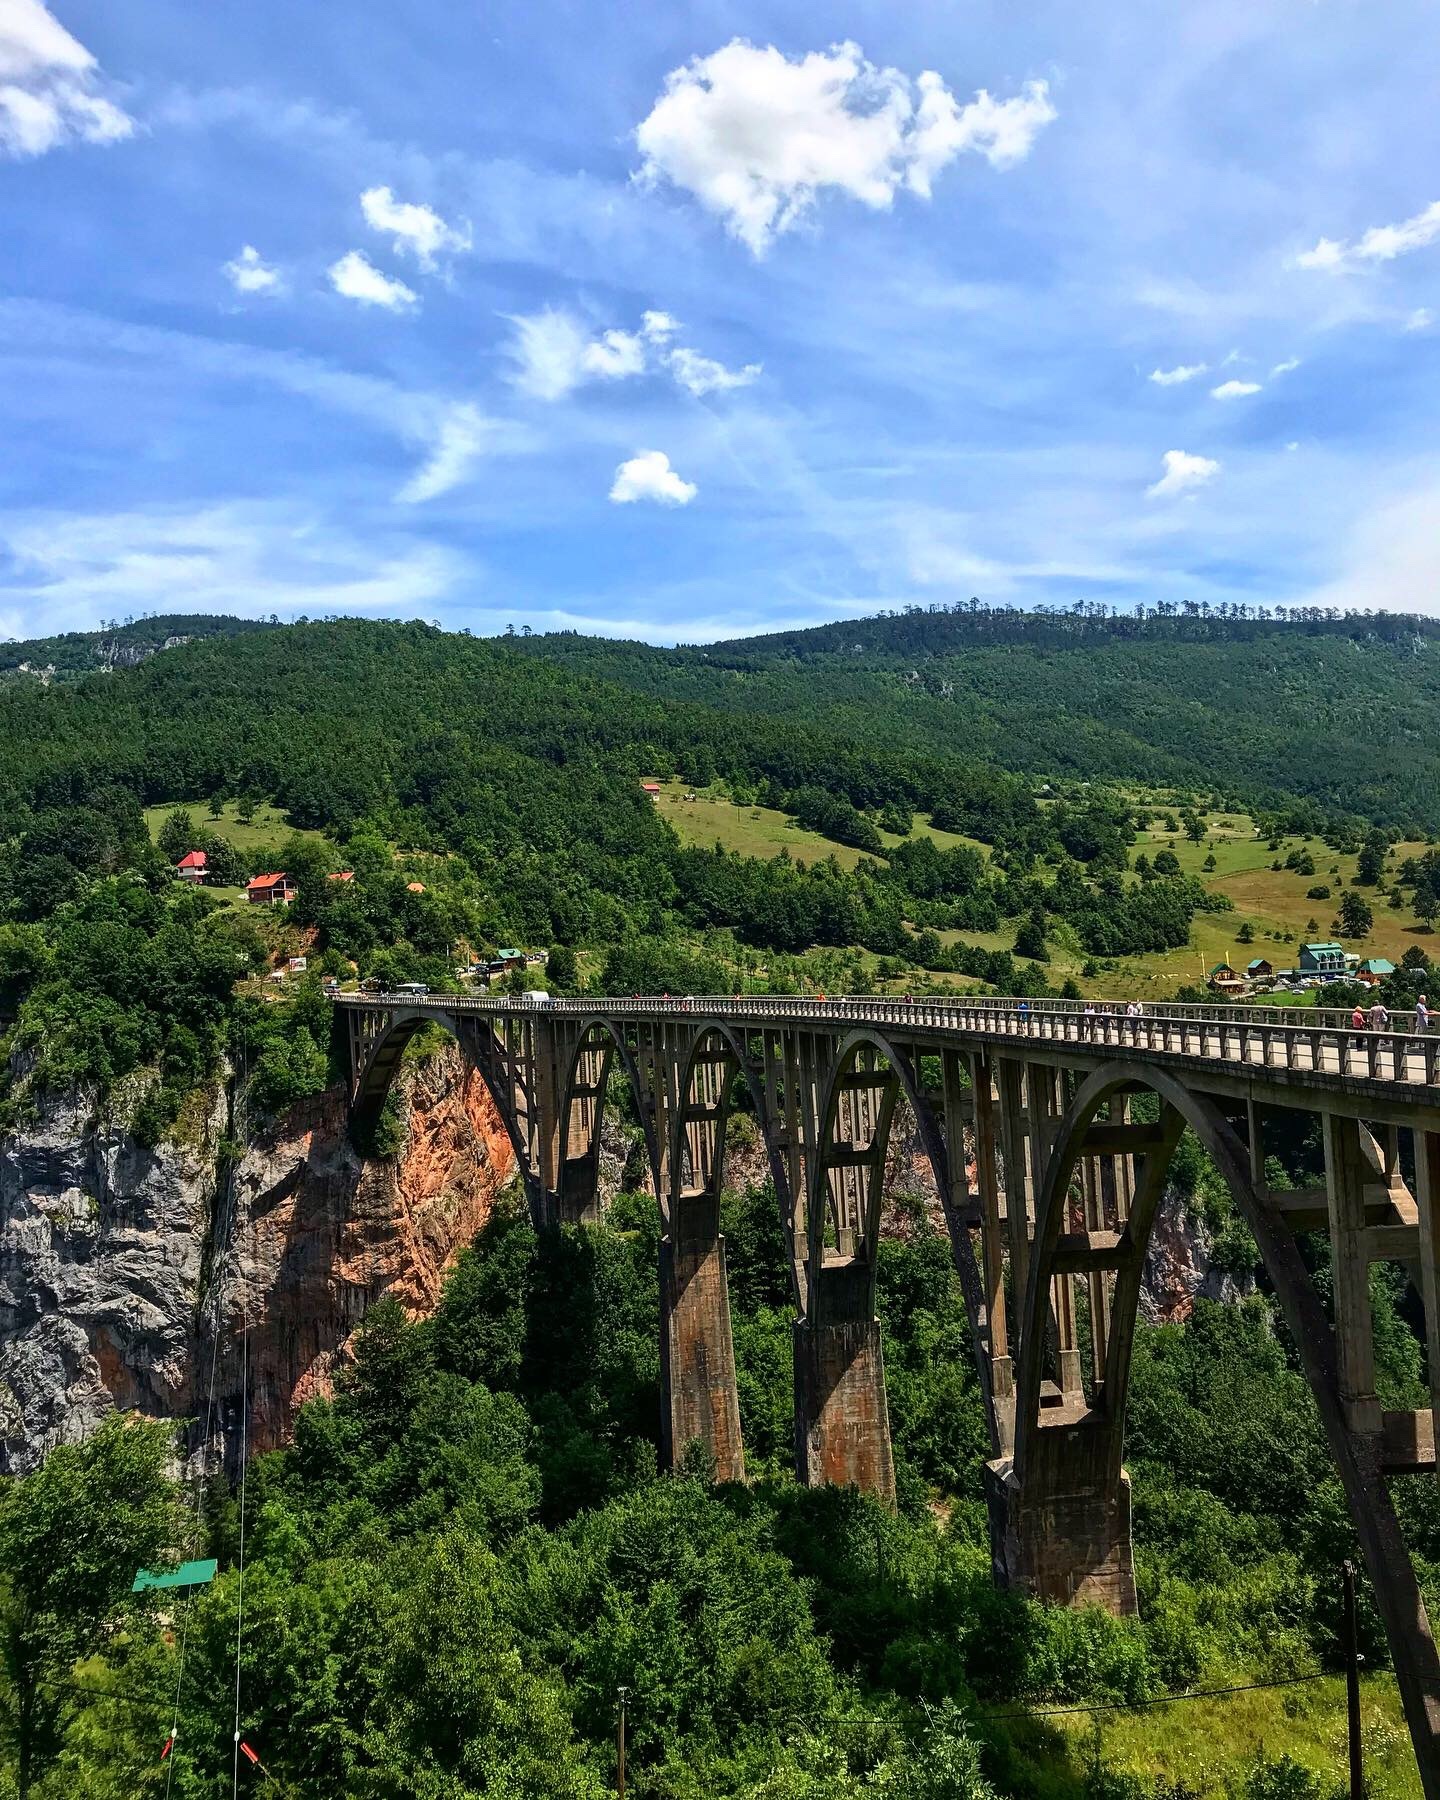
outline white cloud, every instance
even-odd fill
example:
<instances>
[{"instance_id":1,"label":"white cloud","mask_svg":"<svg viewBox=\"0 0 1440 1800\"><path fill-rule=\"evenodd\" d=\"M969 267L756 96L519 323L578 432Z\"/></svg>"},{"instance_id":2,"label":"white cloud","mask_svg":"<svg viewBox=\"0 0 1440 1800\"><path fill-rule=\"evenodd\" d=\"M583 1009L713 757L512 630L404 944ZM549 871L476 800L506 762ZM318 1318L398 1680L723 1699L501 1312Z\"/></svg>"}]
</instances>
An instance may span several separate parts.
<instances>
[{"instance_id":1,"label":"white cloud","mask_svg":"<svg viewBox=\"0 0 1440 1800\"><path fill-rule=\"evenodd\" d=\"M1148 498L1160 498L1181 495L1206 484L1219 473L1221 464L1216 460L1178 450L1168 450L1162 458L1164 474L1146 490Z\"/></svg>"},{"instance_id":2,"label":"white cloud","mask_svg":"<svg viewBox=\"0 0 1440 1800\"><path fill-rule=\"evenodd\" d=\"M156 610L265 613L326 610L402 612L433 603L456 586L466 571L460 559L444 547L403 538L358 538L318 517L268 503L223 503L194 509L90 514L52 512L0 515L0 565L7 566L2 598L33 610L34 626L51 630L94 622L95 618Z\"/></svg>"},{"instance_id":3,"label":"white cloud","mask_svg":"<svg viewBox=\"0 0 1440 1800\"><path fill-rule=\"evenodd\" d=\"M134 122L115 104L96 91L98 72L96 60L55 18L39 0L0 0L0 150L16 157L38 156L70 139L103 144L124 139L134 131Z\"/></svg>"},{"instance_id":4,"label":"white cloud","mask_svg":"<svg viewBox=\"0 0 1440 1800\"><path fill-rule=\"evenodd\" d=\"M728 369L721 363L685 347L677 347L666 356L666 364L678 384L693 396L700 397L711 392L728 390L749 385L763 372L760 364L749 364L738 370Z\"/></svg>"},{"instance_id":5,"label":"white cloud","mask_svg":"<svg viewBox=\"0 0 1440 1800\"><path fill-rule=\"evenodd\" d=\"M331 284L336 292L363 304L380 306L395 311L418 303L418 295L403 282L386 276L369 262L362 252L352 250L339 259L328 271Z\"/></svg>"},{"instance_id":6,"label":"white cloud","mask_svg":"<svg viewBox=\"0 0 1440 1800\"><path fill-rule=\"evenodd\" d=\"M680 325L669 313L646 310L638 333L611 328L592 338L573 314L549 307L540 313L513 317L517 333L509 350L515 366L512 378L522 390L542 400L557 401L591 380L618 381L664 370L669 373L679 386L695 396L747 386L763 372L757 363L736 370L672 340Z\"/></svg>"},{"instance_id":7,"label":"white cloud","mask_svg":"<svg viewBox=\"0 0 1440 1800\"><path fill-rule=\"evenodd\" d=\"M1270 372L1272 378L1284 375L1301 366L1301 359L1297 357L1291 357L1274 365Z\"/></svg>"},{"instance_id":8,"label":"white cloud","mask_svg":"<svg viewBox=\"0 0 1440 1800\"><path fill-rule=\"evenodd\" d=\"M1400 224L1371 227L1355 242L1347 242L1322 237L1312 250L1300 253L1294 260L1298 267L1331 272L1349 272L1366 265L1390 261L1404 254L1426 247L1440 239L1440 201L1436 201Z\"/></svg>"},{"instance_id":9,"label":"white cloud","mask_svg":"<svg viewBox=\"0 0 1440 1800\"><path fill-rule=\"evenodd\" d=\"M581 325L569 314L549 307L537 314L511 317L517 332L509 350L515 365L513 380L522 390L544 401L563 398L584 379L587 338Z\"/></svg>"},{"instance_id":10,"label":"white cloud","mask_svg":"<svg viewBox=\"0 0 1440 1800\"><path fill-rule=\"evenodd\" d=\"M546 401L559 400L584 383L593 379L618 380L643 374L646 366L646 344L641 334L609 329L593 340L570 313L549 307L539 313L512 317L517 333L510 352L515 364L513 380L525 392Z\"/></svg>"},{"instance_id":11,"label":"white cloud","mask_svg":"<svg viewBox=\"0 0 1440 1800\"><path fill-rule=\"evenodd\" d=\"M450 226L427 205L397 201L389 185L366 189L361 196L361 206L366 221L374 230L391 235L393 249L398 253L413 253L424 270L433 270L438 255L443 252L463 252L471 247L470 233Z\"/></svg>"},{"instance_id":12,"label":"white cloud","mask_svg":"<svg viewBox=\"0 0 1440 1800\"><path fill-rule=\"evenodd\" d=\"M1403 329L1408 332L1427 330L1434 321L1434 314L1429 308L1419 307L1410 313L1404 323Z\"/></svg>"},{"instance_id":13,"label":"white cloud","mask_svg":"<svg viewBox=\"0 0 1440 1800\"><path fill-rule=\"evenodd\" d=\"M1048 97L1048 83L1035 80L1026 83L1020 96L999 102L982 88L968 104L959 106L939 75L928 70L919 76L920 102L916 110L912 138L912 160L904 178L910 190L929 198L933 176L963 151L976 150L996 168L1007 168L1026 158L1039 131L1058 116Z\"/></svg>"},{"instance_id":14,"label":"white cloud","mask_svg":"<svg viewBox=\"0 0 1440 1800\"><path fill-rule=\"evenodd\" d=\"M851 41L792 60L772 46L760 48L738 38L708 56L697 57L667 75L662 93L635 133L642 160L638 178L649 185L665 180L693 194L758 256L803 217L824 189L836 189L874 208L888 208L900 187L928 197L934 177L960 153L974 150L999 168L1025 157L1040 129L1056 116L1045 82L1030 82L1016 99L998 101L983 90L961 107L936 73L926 71L915 85L899 70L875 67Z\"/></svg>"},{"instance_id":15,"label":"white cloud","mask_svg":"<svg viewBox=\"0 0 1440 1800\"><path fill-rule=\"evenodd\" d=\"M1259 392L1262 384L1250 381L1230 379L1212 389L1211 394L1215 399L1225 400L1249 396Z\"/></svg>"},{"instance_id":16,"label":"white cloud","mask_svg":"<svg viewBox=\"0 0 1440 1800\"><path fill-rule=\"evenodd\" d=\"M1191 365L1179 365L1167 370L1157 368L1150 373L1149 380L1158 385L1167 387L1186 383L1206 372L1207 365L1203 363Z\"/></svg>"},{"instance_id":17,"label":"white cloud","mask_svg":"<svg viewBox=\"0 0 1440 1800\"><path fill-rule=\"evenodd\" d=\"M246 244L235 258L223 265L223 271L237 291L244 294L274 293L282 287L279 270L265 263L254 246Z\"/></svg>"},{"instance_id":18,"label":"white cloud","mask_svg":"<svg viewBox=\"0 0 1440 1800\"><path fill-rule=\"evenodd\" d=\"M460 483L485 449L491 433L491 424L472 403L458 403L449 409L440 420L433 449L428 459L397 492L396 499L404 503L424 502L448 491Z\"/></svg>"},{"instance_id":19,"label":"white cloud","mask_svg":"<svg viewBox=\"0 0 1440 1800\"><path fill-rule=\"evenodd\" d=\"M583 372L605 379L622 379L644 373L646 361L645 343L642 336L612 328L585 345L582 355Z\"/></svg>"},{"instance_id":20,"label":"white cloud","mask_svg":"<svg viewBox=\"0 0 1440 1800\"><path fill-rule=\"evenodd\" d=\"M696 495L699 488L693 483L686 481L671 467L668 456L659 451L644 451L619 465L609 496L612 502L623 504L645 500L673 506L687 505Z\"/></svg>"}]
</instances>

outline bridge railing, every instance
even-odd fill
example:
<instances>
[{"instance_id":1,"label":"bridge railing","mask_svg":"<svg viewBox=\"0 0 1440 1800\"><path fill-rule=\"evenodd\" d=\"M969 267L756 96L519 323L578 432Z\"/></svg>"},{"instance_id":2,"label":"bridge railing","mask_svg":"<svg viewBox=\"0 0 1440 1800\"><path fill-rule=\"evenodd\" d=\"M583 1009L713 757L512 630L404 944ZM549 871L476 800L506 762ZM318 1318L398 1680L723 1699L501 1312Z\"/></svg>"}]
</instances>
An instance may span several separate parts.
<instances>
[{"instance_id":1,"label":"bridge railing","mask_svg":"<svg viewBox=\"0 0 1440 1800\"><path fill-rule=\"evenodd\" d=\"M404 1007L486 1015L669 1017L699 1013L740 1024L792 1021L866 1023L913 1030L946 1029L1248 1065L1262 1070L1429 1086L1440 1080L1440 1027L1420 1029L1413 1011L1394 1012L1382 1028L1356 1028L1349 1013L1339 1009L1209 1006L1170 1002L1132 1016L1120 1007L1065 1001L948 996L909 999L886 996L645 996L555 999L539 1003L520 997L379 994L338 996L343 1005L376 1008Z\"/></svg>"}]
</instances>

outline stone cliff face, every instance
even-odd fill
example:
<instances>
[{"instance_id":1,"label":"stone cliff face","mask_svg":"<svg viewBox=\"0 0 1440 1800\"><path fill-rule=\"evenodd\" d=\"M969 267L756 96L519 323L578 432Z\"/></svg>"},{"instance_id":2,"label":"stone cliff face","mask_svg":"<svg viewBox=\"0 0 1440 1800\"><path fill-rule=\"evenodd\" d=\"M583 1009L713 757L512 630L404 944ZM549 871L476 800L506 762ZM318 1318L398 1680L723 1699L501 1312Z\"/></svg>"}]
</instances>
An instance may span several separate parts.
<instances>
[{"instance_id":1,"label":"stone cliff face","mask_svg":"<svg viewBox=\"0 0 1440 1800\"><path fill-rule=\"evenodd\" d=\"M0 1144L0 1468L18 1472L33 1466L50 1444L80 1438L115 1407L174 1417L212 1420L211 1439L238 1448L243 1376L253 1450L284 1442L300 1402L327 1389L357 1325L377 1298L391 1293L416 1315L434 1308L448 1263L482 1225L514 1168L510 1142L480 1078L448 1047L408 1078L410 1117L404 1149L396 1159L365 1163L349 1144L343 1095L331 1092L306 1102L252 1143L236 1166L216 1168L227 1113L220 1093L179 1143L144 1151L78 1106L51 1108L39 1126Z\"/></svg>"},{"instance_id":2,"label":"stone cliff face","mask_svg":"<svg viewBox=\"0 0 1440 1800\"><path fill-rule=\"evenodd\" d=\"M1239 1299L1251 1286L1212 1264L1212 1237L1206 1225L1173 1187L1163 1195L1153 1227L1140 1296L1140 1316L1152 1323L1182 1322L1190 1316L1197 1298L1231 1301Z\"/></svg>"}]
</instances>

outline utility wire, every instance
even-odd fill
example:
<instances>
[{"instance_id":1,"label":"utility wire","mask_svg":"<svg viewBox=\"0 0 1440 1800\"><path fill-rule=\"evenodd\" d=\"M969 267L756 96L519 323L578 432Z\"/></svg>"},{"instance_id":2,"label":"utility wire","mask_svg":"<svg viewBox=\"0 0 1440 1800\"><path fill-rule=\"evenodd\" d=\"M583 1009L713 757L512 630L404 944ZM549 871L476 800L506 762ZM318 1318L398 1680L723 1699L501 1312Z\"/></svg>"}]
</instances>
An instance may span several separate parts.
<instances>
[{"instance_id":1,"label":"utility wire","mask_svg":"<svg viewBox=\"0 0 1440 1800\"><path fill-rule=\"evenodd\" d=\"M1017 1719L1121 1711L1139 1711L1154 1707L1250 1692L1289 1687L1326 1679L1330 1672L1323 1671L1294 1677L1158 1696L1149 1699L1045 1708L1018 1709L1006 1712L986 1712L985 1717L994 1720Z\"/></svg>"}]
</instances>

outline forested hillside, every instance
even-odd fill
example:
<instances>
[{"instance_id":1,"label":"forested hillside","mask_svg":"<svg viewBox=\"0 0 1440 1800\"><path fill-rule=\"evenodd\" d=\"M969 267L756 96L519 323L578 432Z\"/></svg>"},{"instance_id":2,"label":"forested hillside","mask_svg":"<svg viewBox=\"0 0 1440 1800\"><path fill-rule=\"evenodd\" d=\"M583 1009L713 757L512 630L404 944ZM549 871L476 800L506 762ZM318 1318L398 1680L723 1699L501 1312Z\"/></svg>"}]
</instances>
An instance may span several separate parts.
<instances>
[{"instance_id":1,"label":"forested hillside","mask_svg":"<svg viewBox=\"0 0 1440 1800\"><path fill-rule=\"evenodd\" d=\"M203 637L237 635L265 628L259 622L214 615L154 615L92 631L67 633L41 639L0 641L0 678L19 674L50 681L70 679L98 670L130 667L160 652Z\"/></svg>"},{"instance_id":2,"label":"forested hillside","mask_svg":"<svg viewBox=\"0 0 1440 1800\"><path fill-rule=\"evenodd\" d=\"M931 755L955 752L1035 774L1226 789L1264 805L1283 795L1303 796L1328 809L1355 812L1405 833L1440 828L1440 738L1433 727L1440 701L1440 633L1434 620L1393 615L1277 618L1201 615L1108 616L1091 612L1026 614L964 609L911 612L675 651L554 636L530 640L530 649L652 694L696 701L750 717L787 716Z\"/></svg>"}]
</instances>

